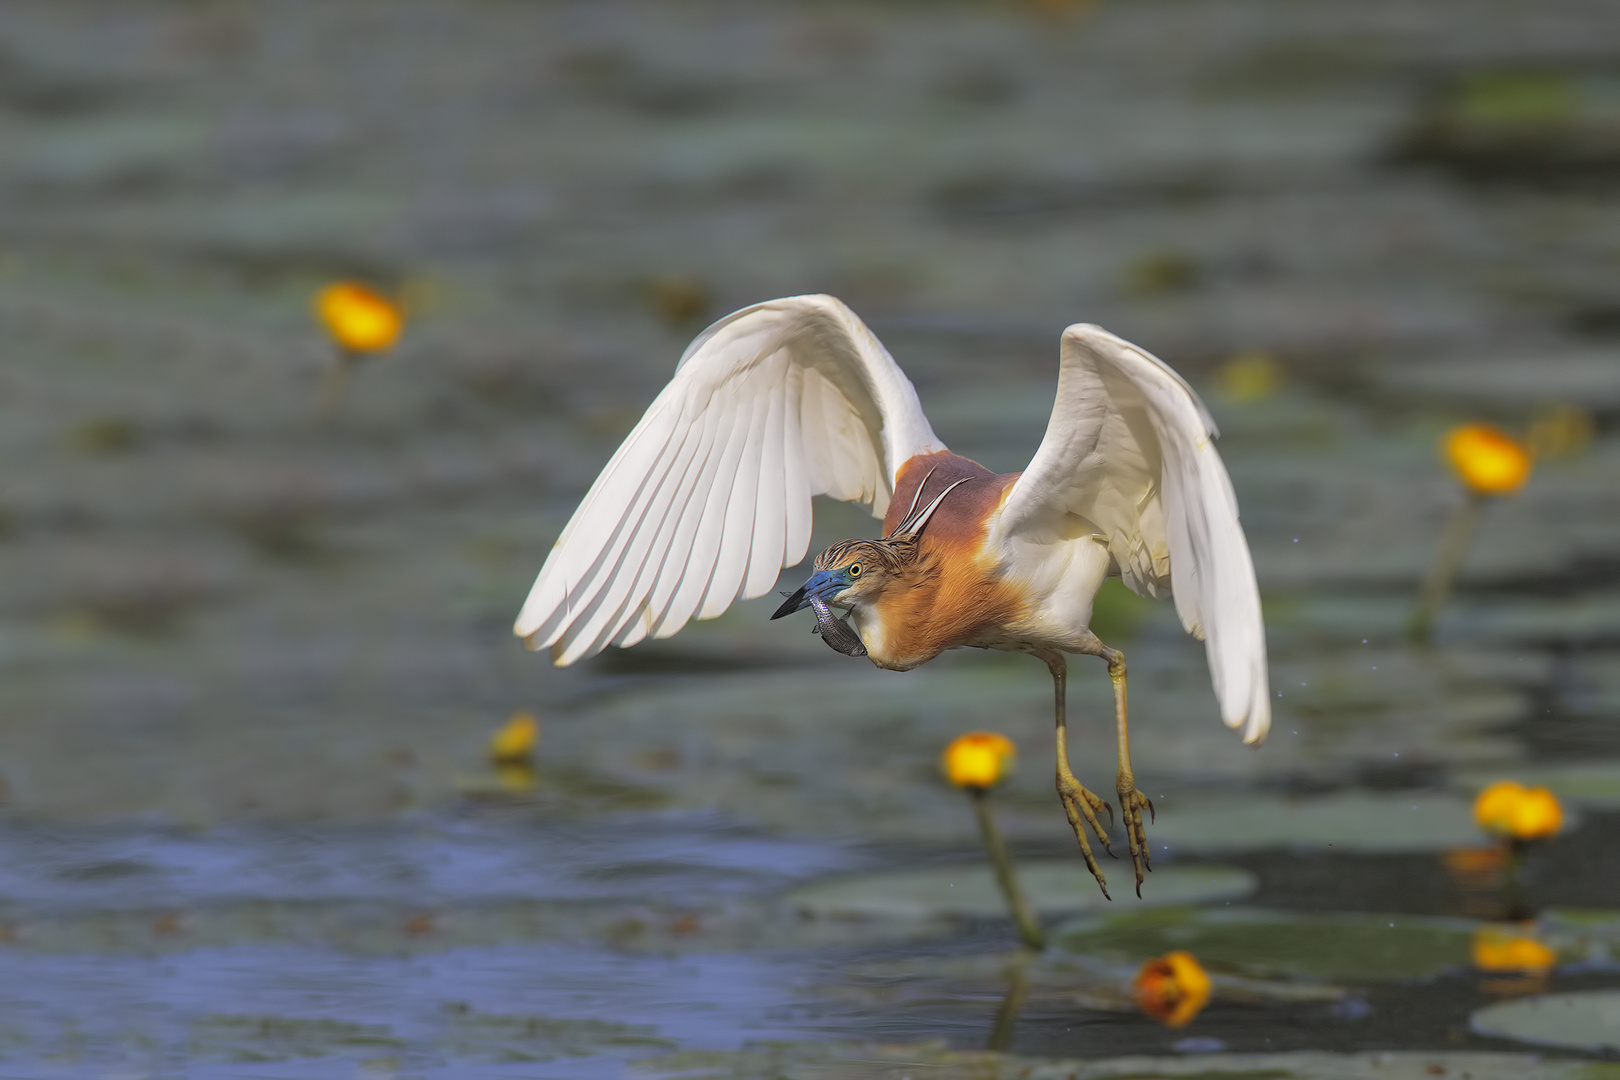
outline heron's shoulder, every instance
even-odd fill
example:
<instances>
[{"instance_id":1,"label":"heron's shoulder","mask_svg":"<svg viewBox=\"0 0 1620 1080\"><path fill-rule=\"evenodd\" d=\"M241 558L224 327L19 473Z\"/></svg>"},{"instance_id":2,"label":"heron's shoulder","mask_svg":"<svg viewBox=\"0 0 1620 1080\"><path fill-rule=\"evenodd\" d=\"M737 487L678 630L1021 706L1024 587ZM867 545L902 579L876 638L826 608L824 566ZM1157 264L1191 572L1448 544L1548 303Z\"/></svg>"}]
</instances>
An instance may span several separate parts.
<instances>
[{"instance_id":1,"label":"heron's shoulder","mask_svg":"<svg viewBox=\"0 0 1620 1080\"><path fill-rule=\"evenodd\" d=\"M986 522L999 508L1007 491L1020 474L996 474L978 462L947 450L914 456L906 461L897 472L895 490L884 523L884 534L892 532L913 505L922 505L952 485L961 482L944 500L926 526L923 536L948 545L982 541Z\"/></svg>"}]
</instances>

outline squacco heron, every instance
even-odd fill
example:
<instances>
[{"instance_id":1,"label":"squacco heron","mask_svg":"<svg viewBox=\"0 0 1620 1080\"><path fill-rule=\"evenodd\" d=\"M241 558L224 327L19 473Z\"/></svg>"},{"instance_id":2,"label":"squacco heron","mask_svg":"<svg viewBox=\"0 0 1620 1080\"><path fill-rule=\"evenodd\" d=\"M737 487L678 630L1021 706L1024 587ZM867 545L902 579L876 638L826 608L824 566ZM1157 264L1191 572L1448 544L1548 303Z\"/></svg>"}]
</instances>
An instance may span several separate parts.
<instances>
[{"instance_id":1,"label":"squacco heron","mask_svg":"<svg viewBox=\"0 0 1620 1080\"><path fill-rule=\"evenodd\" d=\"M843 540L820 553L809 578L771 618L813 607L821 636L836 650L903 672L961 646L1028 652L1046 664L1055 688L1057 791L1088 867L1107 893L1086 829L1113 855L1097 814L1112 807L1077 782L1067 758L1065 707L1066 653L1104 659L1113 682L1118 758L1115 786L1138 891L1150 864L1141 810L1152 805L1136 787L1128 750L1126 659L1089 630L1094 598L1109 575L1143 596L1173 595L1184 628L1203 640L1222 719L1253 745L1269 727L1267 664L1258 591L1230 480L1212 442L1216 427L1190 387L1158 358L1091 324L1064 330L1056 402L1043 440L1027 470L1003 475L949 451L933 432L910 382L874 335L846 305L831 296L809 295L758 303L719 320L687 347L675 374L600 474L551 551L515 624L516 634L563 666L604 649L674 635L690 619L719 617L736 599L762 596L808 550L814 494L867 504L883 522L882 538Z\"/></svg>"}]
</instances>

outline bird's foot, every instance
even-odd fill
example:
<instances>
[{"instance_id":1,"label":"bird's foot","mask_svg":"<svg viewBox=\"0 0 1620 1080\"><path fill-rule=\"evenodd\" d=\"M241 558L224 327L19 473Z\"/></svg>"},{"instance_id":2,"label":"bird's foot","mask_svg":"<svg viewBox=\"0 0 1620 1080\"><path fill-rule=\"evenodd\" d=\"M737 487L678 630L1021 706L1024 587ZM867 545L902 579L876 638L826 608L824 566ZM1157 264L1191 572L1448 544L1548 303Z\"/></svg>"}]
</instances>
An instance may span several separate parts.
<instances>
[{"instance_id":1,"label":"bird's foot","mask_svg":"<svg viewBox=\"0 0 1620 1080\"><path fill-rule=\"evenodd\" d=\"M1082 786L1071 773L1060 771L1057 778L1057 790L1069 821L1081 848L1086 865L1097 881L1105 897L1110 899L1105 879L1092 852L1085 830L1088 824L1109 854L1113 855L1106 833L1101 826L1097 816L1098 810L1107 810L1112 821L1113 813L1109 804Z\"/></svg>"},{"instance_id":2,"label":"bird's foot","mask_svg":"<svg viewBox=\"0 0 1620 1080\"><path fill-rule=\"evenodd\" d=\"M1152 802L1135 788L1133 776L1122 773L1117 779L1116 787L1121 806L1121 815L1133 863L1138 898L1144 877L1144 870L1151 872L1150 859L1141 812L1144 807L1149 811L1150 820L1156 820L1156 814Z\"/></svg>"}]
</instances>

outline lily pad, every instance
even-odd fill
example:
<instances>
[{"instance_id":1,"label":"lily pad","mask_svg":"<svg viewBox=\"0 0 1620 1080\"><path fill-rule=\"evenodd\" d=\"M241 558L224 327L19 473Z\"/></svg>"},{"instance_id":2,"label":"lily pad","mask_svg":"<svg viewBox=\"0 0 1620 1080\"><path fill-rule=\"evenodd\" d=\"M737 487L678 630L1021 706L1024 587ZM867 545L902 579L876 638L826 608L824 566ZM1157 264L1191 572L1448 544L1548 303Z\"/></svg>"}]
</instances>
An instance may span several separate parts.
<instances>
[{"instance_id":1,"label":"lily pad","mask_svg":"<svg viewBox=\"0 0 1620 1080\"><path fill-rule=\"evenodd\" d=\"M972 863L850 877L814 883L787 893L786 900L803 912L825 916L910 918L914 919L945 916L990 917L1006 913L1006 905L987 864ZM1109 903L1079 859L1021 863L1016 869L1019 881L1034 909L1048 913L1075 913L1108 908ZM1245 897L1257 887L1254 876L1240 869L1216 866L1166 867L1152 872L1143 885L1141 903L1157 906L1180 905ZM1139 903L1132 893L1128 866L1110 882L1118 903Z\"/></svg>"},{"instance_id":2,"label":"lily pad","mask_svg":"<svg viewBox=\"0 0 1620 1080\"><path fill-rule=\"evenodd\" d=\"M1471 803L1458 797L1425 794L1349 792L1313 798L1248 798L1172 807L1168 803L1150 835L1150 841L1173 851L1226 851L1289 847L1331 848L1343 852L1394 852L1436 850L1478 842L1482 836L1472 818Z\"/></svg>"},{"instance_id":3,"label":"lily pad","mask_svg":"<svg viewBox=\"0 0 1620 1080\"><path fill-rule=\"evenodd\" d=\"M1544 1045L1593 1051L1620 1050L1620 991L1609 990L1565 993L1525 998L1494 1004L1472 1013L1470 1024L1476 1033Z\"/></svg>"},{"instance_id":4,"label":"lily pad","mask_svg":"<svg viewBox=\"0 0 1620 1080\"><path fill-rule=\"evenodd\" d=\"M1054 936L1058 947L1081 954L1146 959L1176 948L1190 951L1211 968L1255 976L1299 975L1346 978L1410 978L1468 964L1474 925L1464 920L1354 914L1319 916L1254 909L1223 908L1211 910L1179 909L1121 915L1062 928Z\"/></svg>"}]
</instances>

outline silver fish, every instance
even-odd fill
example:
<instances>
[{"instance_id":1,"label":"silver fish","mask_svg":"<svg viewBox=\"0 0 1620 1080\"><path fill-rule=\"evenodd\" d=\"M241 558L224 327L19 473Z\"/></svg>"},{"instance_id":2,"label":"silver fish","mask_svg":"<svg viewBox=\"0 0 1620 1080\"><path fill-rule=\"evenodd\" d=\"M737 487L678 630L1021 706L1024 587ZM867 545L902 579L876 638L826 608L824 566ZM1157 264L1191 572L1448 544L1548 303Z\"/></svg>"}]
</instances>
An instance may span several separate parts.
<instances>
[{"instance_id":1,"label":"silver fish","mask_svg":"<svg viewBox=\"0 0 1620 1080\"><path fill-rule=\"evenodd\" d=\"M817 597L809 597L808 602L814 610L816 623L813 633L820 634L829 647L843 654L857 657L867 655L867 651L857 633L851 628L846 620L838 618L824 601Z\"/></svg>"}]
</instances>

